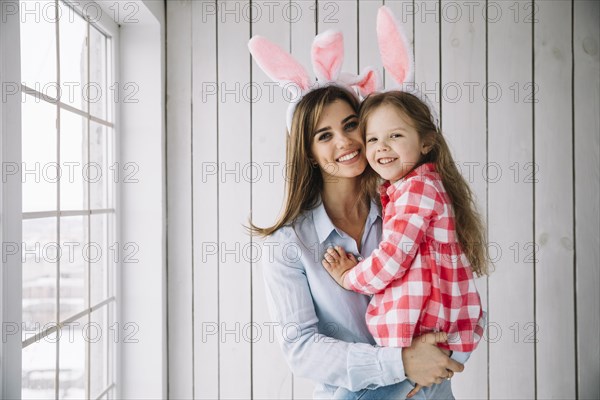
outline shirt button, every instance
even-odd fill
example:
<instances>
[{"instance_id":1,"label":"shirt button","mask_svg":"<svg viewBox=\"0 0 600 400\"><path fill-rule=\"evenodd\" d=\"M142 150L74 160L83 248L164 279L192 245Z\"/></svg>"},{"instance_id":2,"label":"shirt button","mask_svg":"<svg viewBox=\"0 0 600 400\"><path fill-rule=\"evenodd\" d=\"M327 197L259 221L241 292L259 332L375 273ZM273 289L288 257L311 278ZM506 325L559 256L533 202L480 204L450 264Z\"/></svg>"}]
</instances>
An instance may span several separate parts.
<instances>
[{"instance_id":1,"label":"shirt button","mask_svg":"<svg viewBox=\"0 0 600 400\"><path fill-rule=\"evenodd\" d=\"M359 261L362 261L363 259L364 258L360 256L356 259Z\"/></svg>"}]
</instances>

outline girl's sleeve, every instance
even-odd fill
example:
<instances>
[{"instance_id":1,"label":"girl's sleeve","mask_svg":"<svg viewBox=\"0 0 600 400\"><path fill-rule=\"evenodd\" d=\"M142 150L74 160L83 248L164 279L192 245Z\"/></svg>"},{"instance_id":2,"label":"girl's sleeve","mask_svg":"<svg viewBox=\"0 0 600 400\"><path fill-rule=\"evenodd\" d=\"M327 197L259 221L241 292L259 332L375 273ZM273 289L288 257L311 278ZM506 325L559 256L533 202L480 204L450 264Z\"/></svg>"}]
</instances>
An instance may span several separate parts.
<instances>
[{"instance_id":1,"label":"girl's sleeve","mask_svg":"<svg viewBox=\"0 0 600 400\"><path fill-rule=\"evenodd\" d=\"M272 319L271 323L288 365L294 374L317 382L346 388L355 391L366 388L372 389L396 383L406 379L403 366L401 348L376 347L367 343L348 343L318 333L318 319L307 278L303 266L289 261L275 250L262 262L267 301ZM285 239L280 237L276 242L265 243L272 249L282 248L281 244L286 244Z\"/></svg>"},{"instance_id":2,"label":"girl's sleeve","mask_svg":"<svg viewBox=\"0 0 600 400\"><path fill-rule=\"evenodd\" d=\"M477 327L475 331L479 334L475 337L476 342L479 342L484 331L487 326L487 312L482 309L482 314L480 319L479 319ZM473 352L465 352L453 351L453 352L450 358L464 365L469 359L472 353Z\"/></svg>"},{"instance_id":3,"label":"girl's sleeve","mask_svg":"<svg viewBox=\"0 0 600 400\"><path fill-rule=\"evenodd\" d=\"M346 274L343 285L356 292L367 294L375 294L381 292L393 281L402 277L409 268L418 250L419 245L423 239L432 218L443 211L443 199L433 183L419 176L407 180L401 189L402 193L398 199L394 201L394 215L384 223L382 240L378 248Z\"/></svg>"}]
</instances>

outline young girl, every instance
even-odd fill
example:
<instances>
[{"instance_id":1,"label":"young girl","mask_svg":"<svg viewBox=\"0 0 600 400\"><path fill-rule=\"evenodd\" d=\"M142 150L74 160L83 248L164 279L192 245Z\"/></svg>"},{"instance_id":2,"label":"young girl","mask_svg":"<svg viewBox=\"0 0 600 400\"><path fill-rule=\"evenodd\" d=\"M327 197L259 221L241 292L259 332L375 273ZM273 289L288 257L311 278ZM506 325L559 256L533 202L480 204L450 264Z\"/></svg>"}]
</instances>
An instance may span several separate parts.
<instances>
[{"instance_id":1,"label":"young girl","mask_svg":"<svg viewBox=\"0 0 600 400\"><path fill-rule=\"evenodd\" d=\"M387 182L382 186L381 197L384 214L382 241L369 257L359 262L352 254L348 254L340 247L328 249L322 264L334 279L344 288L365 294L373 294L366 316L367 324L377 343L382 346L410 347L413 337L429 332L443 331L449 335L448 343L439 347L466 354L474 350L483 333L483 316L480 299L473 278L473 273L480 275L487 273L483 226L476 212L471 191L457 169L444 138L435 125L429 108L417 96L401 91L391 91L371 96L362 104L359 118L369 164ZM457 361L464 362L467 356L457 354Z\"/></svg>"},{"instance_id":2,"label":"young girl","mask_svg":"<svg viewBox=\"0 0 600 400\"><path fill-rule=\"evenodd\" d=\"M448 343L438 345L452 351L467 353L474 350L483 333L483 314L480 300L473 278L473 273L480 275L487 273L483 226L476 212L471 191L456 167L444 138L437 128L429 107L415 95L401 91L392 91L369 96L360 108L360 129L366 144L366 156L371 167L386 181L381 190L381 198L384 214L382 241L369 257L359 262L354 256L338 246L329 249L321 263L342 287L361 293L373 295L366 314L367 325L380 346L409 347L414 337L427 332L443 331L449 335Z\"/></svg>"}]
</instances>

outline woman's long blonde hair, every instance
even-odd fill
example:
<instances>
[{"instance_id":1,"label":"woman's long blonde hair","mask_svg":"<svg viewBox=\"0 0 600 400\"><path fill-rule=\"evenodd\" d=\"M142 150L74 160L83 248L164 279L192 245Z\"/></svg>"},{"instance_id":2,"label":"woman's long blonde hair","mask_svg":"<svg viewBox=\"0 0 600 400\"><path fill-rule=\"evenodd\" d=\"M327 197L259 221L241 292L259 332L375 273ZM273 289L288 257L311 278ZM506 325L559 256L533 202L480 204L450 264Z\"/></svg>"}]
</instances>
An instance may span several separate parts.
<instances>
[{"instance_id":1,"label":"woman's long blonde hair","mask_svg":"<svg viewBox=\"0 0 600 400\"><path fill-rule=\"evenodd\" d=\"M470 262L473 272L479 276L488 274L488 257L485 228L477 209L472 191L467 183L460 173L453 159L449 148L442 133L438 130L433 120L429 107L418 98L412 94L400 91L391 91L369 96L361 105L359 117L360 128L364 138L366 125L370 115L380 106L389 105L393 107L411 120L422 141L431 146L429 152L423 156L418 165L426 163L434 163L453 206L455 217L455 227L458 239L463 251Z\"/></svg>"},{"instance_id":2,"label":"woman's long blonde hair","mask_svg":"<svg viewBox=\"0 0 600 400\"><path fill-rule=\"evenodd\" d=\"M323 189L323 178L318 165L314 165L311 161L311 144L325 106L339 100L348 103L352 109L358 112L359 103L355 96L346 90L337 86L327 86L310 92L301 99L296 108L292 120L291 131L287 138L286 151L286 176L284 208L274 225L266 228L257 227L251 221L249 230L252 234L260 236L268 236L284 226L293 223L302 212L315 208L319 203L321 193ZM378 177L368 165L365 171L360 177L361 196L369 205L371 199L378 199L377 186Z\"/></svg>"}]
</instances>

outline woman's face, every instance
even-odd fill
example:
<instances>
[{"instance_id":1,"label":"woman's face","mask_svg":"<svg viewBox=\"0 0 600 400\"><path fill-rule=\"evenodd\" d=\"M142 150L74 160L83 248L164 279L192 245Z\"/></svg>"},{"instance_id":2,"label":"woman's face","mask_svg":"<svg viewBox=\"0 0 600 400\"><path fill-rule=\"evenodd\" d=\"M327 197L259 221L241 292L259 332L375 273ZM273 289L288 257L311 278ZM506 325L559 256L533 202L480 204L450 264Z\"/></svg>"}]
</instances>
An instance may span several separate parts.
<instances>
[{"instance_id":1,"label":"woman's face","mask_svg":"<svg viewBox=\"0 0 600 400\"><path fill-rule=\"evenodd\" d=\"M353 178L363 174L367 164L364 150L364 146L358 126L358 117L352 107L344 101L337 100L325 106L312 140L311 151L313 159L319 166L324 177Z\"/></svg>"}]
</instances>

